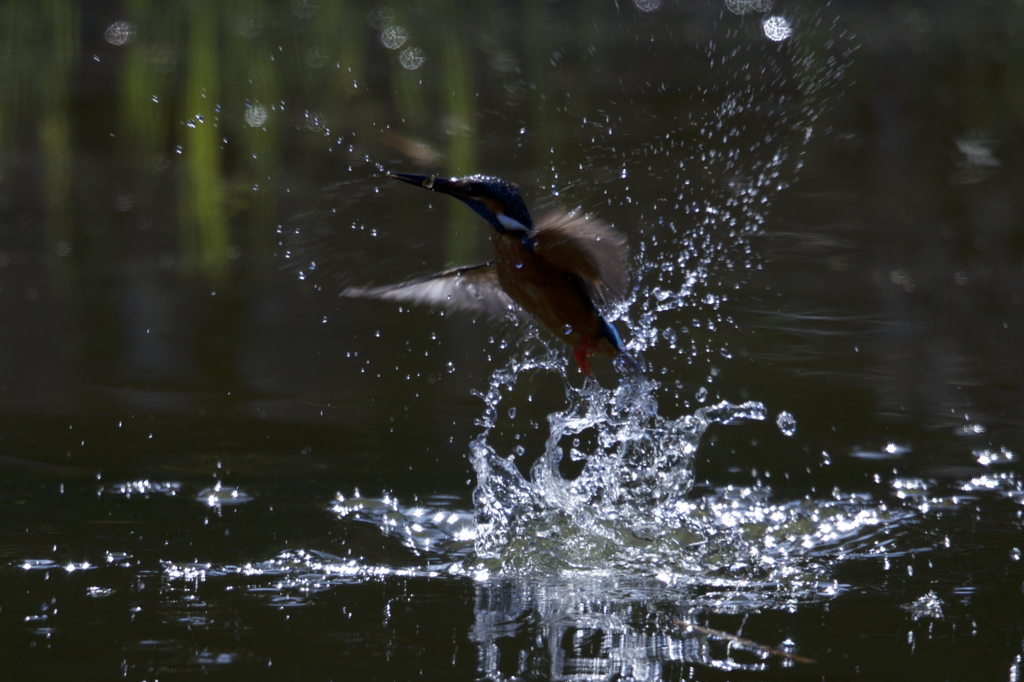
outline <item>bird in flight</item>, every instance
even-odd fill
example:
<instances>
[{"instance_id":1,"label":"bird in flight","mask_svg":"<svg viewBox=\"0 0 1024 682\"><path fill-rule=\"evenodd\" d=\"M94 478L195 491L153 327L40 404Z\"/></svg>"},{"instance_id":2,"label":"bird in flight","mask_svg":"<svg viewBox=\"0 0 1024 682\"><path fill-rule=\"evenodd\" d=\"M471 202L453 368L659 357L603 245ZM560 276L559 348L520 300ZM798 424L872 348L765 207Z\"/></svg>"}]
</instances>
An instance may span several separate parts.
<instances>
[{"instance_id":1,"label":"bird in flight","mask_svg":"<svg viewBox=\"0 0 1024 682\"><path fill-rule=\"evenodd\" d=\"M576 361L584 375L591 374L590 355L614 358L619 368L638 374L641 366L626 350L616 328L603 316L601 309L625 299L629 290L628 251L625 239L608 224L583 214L554 211L533 222L516 185L495 177L479 175L448 179L434 176L388 172L389 177L449 195L463 202L488 222L496 258L488 263L458 267L427 277L388 286L346 289L342 295L433 305L503 316L511 310L524 314L573 349Z\"/></svg>"}]
</instances>

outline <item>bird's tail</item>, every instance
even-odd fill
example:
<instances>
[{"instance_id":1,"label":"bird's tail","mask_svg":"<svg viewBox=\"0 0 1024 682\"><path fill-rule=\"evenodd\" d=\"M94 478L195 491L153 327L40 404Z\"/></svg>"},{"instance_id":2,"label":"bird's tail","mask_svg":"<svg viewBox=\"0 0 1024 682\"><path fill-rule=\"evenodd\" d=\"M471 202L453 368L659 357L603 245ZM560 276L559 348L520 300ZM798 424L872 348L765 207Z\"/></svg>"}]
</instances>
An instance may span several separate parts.
<instances>
[{"instance_id":1,"label":"bird's tail","mask_svg":"<svg viewBox=\"0 0 1024 682\"><path fill-rule=\"evenodd\" d=\"M608 322L602 316L601 320L604 334L616 349L618 353L614 360L614 365L620 373L633 377L643 377L644 373L642 364L627 351L614 325Z\"/></svg>"}]
</instances>

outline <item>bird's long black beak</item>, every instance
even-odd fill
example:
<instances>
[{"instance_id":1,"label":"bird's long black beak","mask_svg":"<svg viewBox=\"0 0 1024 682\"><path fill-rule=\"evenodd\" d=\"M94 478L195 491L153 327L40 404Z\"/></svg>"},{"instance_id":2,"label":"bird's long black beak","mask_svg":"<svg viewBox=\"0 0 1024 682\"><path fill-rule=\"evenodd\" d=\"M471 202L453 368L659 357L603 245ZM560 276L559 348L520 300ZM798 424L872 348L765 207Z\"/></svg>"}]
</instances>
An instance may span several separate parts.
<instances>
[{"instance_id":1,"label":"bird's long black beak","mask_svg":"<svg viewBox=\"0 0 1024 682\"><path fill-rule=\"evenodd\" d=\"M461 199L463 195L450 179L438 177L433 175L424 175L418 174L385 172L387 176L396 179L431 190L437 191L454 196Z\"/></svg>"}]
</instances>

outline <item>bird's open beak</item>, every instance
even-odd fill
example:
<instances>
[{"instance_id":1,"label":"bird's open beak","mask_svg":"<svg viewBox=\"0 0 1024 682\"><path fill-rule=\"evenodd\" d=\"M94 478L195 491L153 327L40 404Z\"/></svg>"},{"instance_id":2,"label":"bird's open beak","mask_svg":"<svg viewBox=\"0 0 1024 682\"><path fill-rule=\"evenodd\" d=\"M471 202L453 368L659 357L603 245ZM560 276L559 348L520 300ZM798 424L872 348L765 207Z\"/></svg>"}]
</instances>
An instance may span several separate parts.
<instances>
[{"instance_id":1,"label":"bird's open beak","mask_svg":"<svg viewBox=\"0 0 1024 682\"><path fill-rule=\"evenodd\" d=\"M450 179L438 177L433 175L422 175L418 174L386 172L386 176L428 189L441 192L462 199L463 197L462 193Z\"/></svg>"}]
</instances>

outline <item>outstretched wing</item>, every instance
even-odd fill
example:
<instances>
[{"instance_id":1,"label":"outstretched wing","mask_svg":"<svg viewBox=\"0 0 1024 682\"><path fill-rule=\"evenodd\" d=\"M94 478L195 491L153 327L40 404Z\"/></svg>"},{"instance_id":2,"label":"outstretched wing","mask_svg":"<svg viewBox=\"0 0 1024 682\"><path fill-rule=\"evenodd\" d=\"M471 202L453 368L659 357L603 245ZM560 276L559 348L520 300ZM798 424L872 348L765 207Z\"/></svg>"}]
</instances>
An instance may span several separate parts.
<instances>
[{"instance_id":1,"label":"outstretched wing","mask_svg":"<svg viewBox=\"0 0 1024 682\"><path fill-rule=\"evenodd\" d=\"M496 269L493 262L483 264L456 268L427 277L395 285L370 288L348 288L340 295L350 297L375 298L395 301L446 307L465 311L485 313L499 318L515 307L513 301L501 288L498 282Z\"/></svg>"},{"instance_id":2,"label":"outstretched wing","mask_svg":"<svg viewBox=\"0 0 1024 682\"><path fill-rule=\"evenodd\" d=\"M625 238L604 221L582 214L557 211L545 215L537 222L534 237L534 253L556 266L579 275L595 298L604 303L613 303L625 299L629 289L628 249Z\"/></svg>"}]
</instances>

